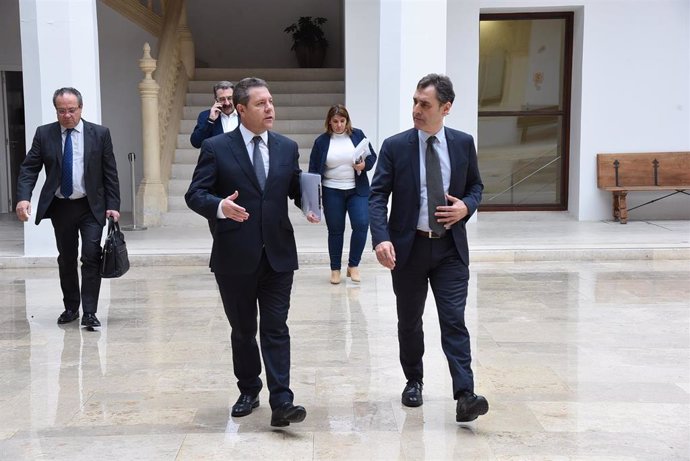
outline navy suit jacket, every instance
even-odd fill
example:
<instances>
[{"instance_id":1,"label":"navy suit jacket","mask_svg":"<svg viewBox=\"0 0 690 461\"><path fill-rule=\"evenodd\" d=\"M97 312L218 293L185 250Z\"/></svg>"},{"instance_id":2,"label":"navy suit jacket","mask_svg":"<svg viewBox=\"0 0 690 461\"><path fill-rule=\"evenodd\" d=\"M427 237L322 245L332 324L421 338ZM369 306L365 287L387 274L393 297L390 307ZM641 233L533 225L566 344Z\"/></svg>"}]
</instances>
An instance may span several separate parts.
<instances>
[{"instance_id":1,"label":"navy suit jacket","mask_svg":"<svg viewBox=\"0 0 690 461\"><path fill-rule=\"evenodd\" d=\"M417 129L411 129L386 139L381 148L377 167L372 182L369 204L370 225L373 247L386 240L393 243L396 255L396 267L403 267L407 261L415 238L420 210L420 162L419 137ZM452 226L450 231L459 255L464 264L469 265L469 254L465 224L476 210L481 200L483 186L480 175L474 141L471 135L446 127L445 132L451 167L449 194L462 200L468 208L468 215L462 220ZM388 203L391 193L392 197L390 218L388 214Z\"/></svg>"},{"instance_id":2,"label":"navy suit jacket","mask_svg":"<svg viewBox=\"0 0 690 461\"><path fill-rule=\"evenodd\" d=\"M120 210L119 183L115 158L109 129L83 120L84 156L84 177L86 197L93 216L101 225L105 225L105 210ZM36 215L36 225L44 218L49 218L47 212L61 183L62 169L62 136L60 124L56 122L37 127L31 148L21 166L17 183L17 201L31 200L33 190L42 167L45 167L46 179L40 194Z\"/></svg>"},{"instance_id":3,"label":"navy suit jacket","mask_svg":"<svg viewBox=\"0 0 690 461\"><path fill-rule=\"evenodd\" d=\"M197 122L193 132L190 137L191 144L196 148L200 148L203 141L209 138L223 133L223 128L220 116L216 118L215 123L209 123L208 120L210 113L210 109L207 109L199 114Z\"/></svg>"},{"instance_id":4,"label":"navy suit jacket","mask_svg":"<svg viewBox=\"0 0 690 461\"><path fill-rule=\"evenodd\" d=\"M300 207L300 175L298 146L293 140L276 133L268 131L269 169L263 194L238 126L235 130L206 140L202 144L199 159L189 188L184 197L189 208L209 220L216 220L210 265L212 272L220 274L251 274L257 269L264 249L270 266L277 272L293 271L299 267L293 228L288 215L288 197L293 199L296 205ZM249 213L249 219L242 223L229 219L217 219L217 212L220 201L236 192L240 193L235 201Z\"/></svg>"},{"instance_id":5,"label":"navy suit jacket","mask_svg":"<svg viewBox=\"0 0 690 461\"><path fill-rule=\"evenodd\" d=\"M309 173L318 173L323 177L326 165L327 156L330 144L331 135L327 133L322 133L315 141L310 155L309 168ZM365 168L362 174L355 174L355 188L357 195L364 196L368 196L370 191L369 179L366 172L372 169L376 161L377 156L371 144L368 145L371 153L365 160ZM354 128L350 137L355 147L366 137L361 129Z\"/></svg>"}]
</instances>

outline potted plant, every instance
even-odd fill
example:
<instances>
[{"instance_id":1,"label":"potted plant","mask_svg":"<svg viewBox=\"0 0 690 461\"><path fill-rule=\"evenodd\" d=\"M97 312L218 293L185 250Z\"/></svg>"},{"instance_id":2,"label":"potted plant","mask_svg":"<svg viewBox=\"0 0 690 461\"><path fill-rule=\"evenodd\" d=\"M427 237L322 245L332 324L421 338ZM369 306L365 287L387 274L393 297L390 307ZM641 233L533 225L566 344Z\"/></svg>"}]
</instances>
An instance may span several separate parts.
<instances>
[{"instance_id":1,"label":"potted plant","mask_svg":"<svg viewBox=\"0 0 690 461\"><path fill-rule=\"evenodd\" d=\"M290 25L284 29L285 33L291 34L293 42L291 49L295 51L300 67L307 68L318 68L323 67L328 42L321 27L328 19L321 17L304 16L299 18L297 22Z\"/></svg>"}]
</instances>

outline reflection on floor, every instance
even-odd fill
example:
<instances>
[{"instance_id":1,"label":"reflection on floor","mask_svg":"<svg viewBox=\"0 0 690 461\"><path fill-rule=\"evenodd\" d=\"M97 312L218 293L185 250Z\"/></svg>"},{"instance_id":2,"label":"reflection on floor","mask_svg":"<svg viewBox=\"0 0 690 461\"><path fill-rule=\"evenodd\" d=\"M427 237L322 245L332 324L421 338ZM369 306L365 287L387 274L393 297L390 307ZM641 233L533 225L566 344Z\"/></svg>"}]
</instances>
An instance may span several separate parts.
<instances>
[{"instance_id":1,"label":"reflection on floor","mask_svg":"<svg viewBox=\"0 0 690 461\"><path fill-rule=\"evenodd\" d=\"M227 325L213 279L205 267L135 267L123 278L104 282L99 313L103 326L97 333L81 330L76 323L61 327L54 322L61 311L56 269L7 269L0 272L0 458L9 460L38 459L91 460L361 459L504 460L540 459L675 460L690 459L690 266L687 260L640 261L493 263L473 263L467 321L472 334L477 391L488 396L491 412L472 424L455 424L448 371L441 350L433 299L426 306L425 405L415 409L401 407L400 396L404 383L398 362L394 299L387 271L371 264L362 267L363 283L330 286L327 267L306 267L296 273L290 321L293 350L292 380L297 402L308 409L306 422L281 430L271 429L266 390L260 407L250 416L232 419L228 412L237 395L231 364Z\"/></svg>"}]
</instances>

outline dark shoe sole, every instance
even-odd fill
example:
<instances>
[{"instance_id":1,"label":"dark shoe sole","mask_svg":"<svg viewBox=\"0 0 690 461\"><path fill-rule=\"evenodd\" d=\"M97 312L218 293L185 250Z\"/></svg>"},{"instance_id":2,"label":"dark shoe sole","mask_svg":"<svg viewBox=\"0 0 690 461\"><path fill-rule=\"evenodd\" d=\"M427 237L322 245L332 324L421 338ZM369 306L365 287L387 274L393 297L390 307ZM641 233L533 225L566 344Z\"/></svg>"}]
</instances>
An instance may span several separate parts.
<instances>
[{"instance_id":1,"label":"dark shoe sole","mask_svg":"<svg viewBox=\"0 0 690 461\"><path fill-rule=\"evenodd\" d=\"M410 401L406 399L403 397L401 401L401 402L404 406L413 408L417 407L422 406L423 402L423 400L417 401Z\"/></svg>"},{"instance_id":2,"label":"dark shoe sole","mask_svg":"<svg viewBox=\"0 0 690 461\"><path fill-rule=\"evenodd\" d=\"M57 323L58 324L60 325L70 323L80 318L78 313L75 313L74 317L65 318L64 319L62 315L58 318Z\"/></svg>"},{"instance_id":3,"label":"dark shoe sole","mask_svg":"<svg viewBox=\"0 0 690 461\"><path fill-rule=\"evenodd\" d=\"M270 425L274 427L285 427L290 425L290 423L299 423L305 420L306 416L306 411L304 408L294 407L291 411L284 415L284 417L280 419L276 419L272 418Z\"/></svg>"},{"instance_id":4,"label":"dark shoe sole","mask_svg":"<svg viewBox=\"0 0 690 461\"><path fill-rule=\"evenodd\" d=\"M247 410L241 411L237 410L236 411L234 405L230 415L233 417L241 417L246 416L252 413L253 409L257 408L260 404L259 399L256 400L256 401L252 403L251 407Z\"/></svg>"},{"instance_id":5,"label":"dark shoe sole","mask_svg":"<svg viewBox=\"0 0 690 461\"><path fill-rule=\"evenodd\" d=\"M476 420L478 416L483 415L487 413L489 408L488 401L484 400L478 402L473 407L468 409L468 411L463 414L456 414L456 422L470 422Z\"/></svg>"},{"instance_id":6,"label":"dark shoe sole","mask_svg":"<svg viewBox=\"0 0 690 461\"><path fill-rule=\"evenodd\" d=\"M101 323L98 321L87 321L85 322L83 318L81 324L81 325L86 327L93 328L97 327L101 327Z\"/></svg>"}]
</instances>

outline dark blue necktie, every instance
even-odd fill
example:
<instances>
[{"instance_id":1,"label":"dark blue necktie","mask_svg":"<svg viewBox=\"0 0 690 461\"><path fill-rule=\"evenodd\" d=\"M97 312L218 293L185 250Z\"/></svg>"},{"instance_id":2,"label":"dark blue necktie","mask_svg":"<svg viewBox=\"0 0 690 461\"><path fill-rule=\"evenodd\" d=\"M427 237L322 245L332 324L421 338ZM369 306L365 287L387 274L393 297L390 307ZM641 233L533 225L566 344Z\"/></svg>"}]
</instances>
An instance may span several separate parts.
<instances>
[{"instance_id":1,"label":"dark blue necktie","mask_svg":"<svg viewBox=\"0 0 690 461\"><path fill-rule=\"evenodd\" d=\"M62 163L61 193L64 198L69 198L73 192L73 152L71 136L72 129L68 129L65 131L66 135Z\"/></svg>"}]
</instances>

